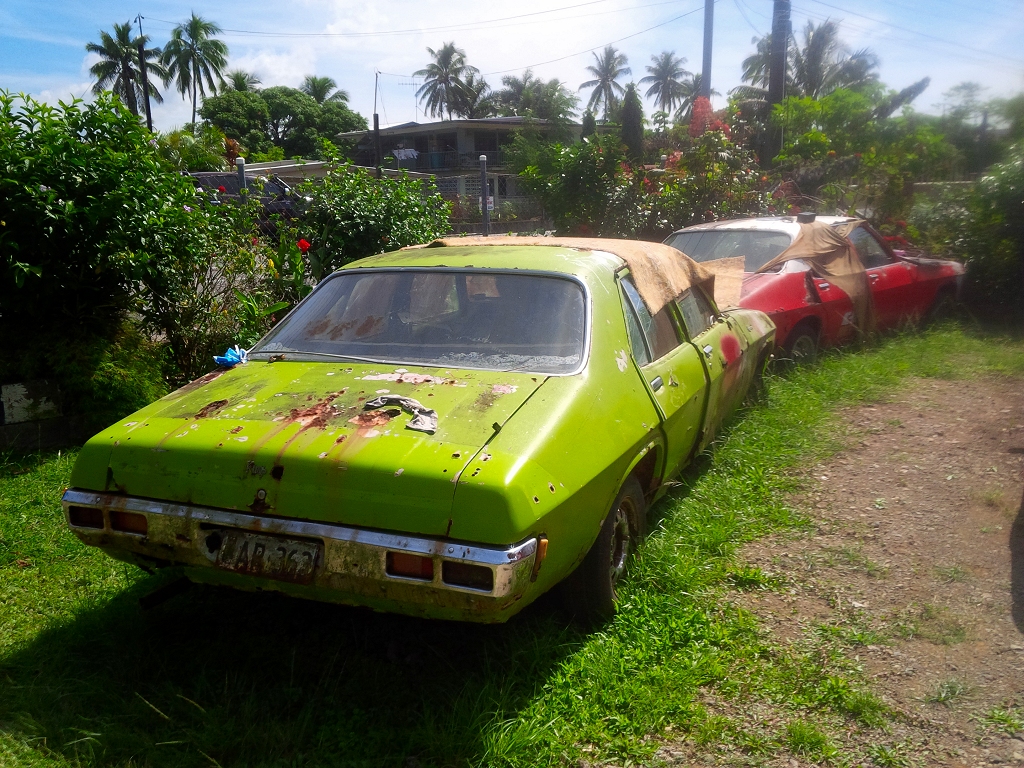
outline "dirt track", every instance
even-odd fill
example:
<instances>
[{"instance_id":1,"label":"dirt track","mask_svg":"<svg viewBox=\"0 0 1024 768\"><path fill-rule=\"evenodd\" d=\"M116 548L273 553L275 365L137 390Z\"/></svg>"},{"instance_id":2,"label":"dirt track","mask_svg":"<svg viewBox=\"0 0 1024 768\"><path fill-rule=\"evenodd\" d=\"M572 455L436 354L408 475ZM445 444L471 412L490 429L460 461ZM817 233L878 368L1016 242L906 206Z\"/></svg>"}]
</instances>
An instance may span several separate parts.
<instances>
[{"instance_id":1,"label":"dirt track","mask_svg":"<svg viewBox=\"0 0 1024 768\"><path fill-rule=\"evenodd\" d=\"M911 381L887 403L850 409L843 414L854 446L812 470L808 491L794 502L818 523L816 533L798 538L774 537L747 547L745 560L788 579L793 589L745 595L739 600L758 614L778 639L792 642L816 625L828 623L865 633L866 644L852 649L877 693L904 715L893 728L893 737L905 741L911 761L943 765L1024 764L1024 733L1002 734L983 718L995 708L1024 707L1024 408L1024 381L991 378L966 382Z\"/></svg>"}]
</instances>

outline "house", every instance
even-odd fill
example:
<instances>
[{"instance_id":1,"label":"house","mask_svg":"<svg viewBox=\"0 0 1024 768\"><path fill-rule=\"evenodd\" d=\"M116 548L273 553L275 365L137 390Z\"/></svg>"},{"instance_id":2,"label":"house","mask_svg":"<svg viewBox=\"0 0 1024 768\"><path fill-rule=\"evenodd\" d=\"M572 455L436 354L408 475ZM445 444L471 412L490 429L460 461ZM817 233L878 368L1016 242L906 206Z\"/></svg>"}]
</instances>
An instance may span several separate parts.
<instances>
[{"instance_id":1,"label":"house","mask_svg":"<svg viewBox=\"0 0 1024 768\"><path fill-rule=\"evenodd\" d=\"M432 174L442 195L450 199L480 196L480 155L486 155L488 191L497 206L504 202L533 202L519 185L517 175L510 170L508 151L516 130L528 127L551 136L557 131L565 132L566 126L553 124L546 120L513 116L476 119L463 119L424 123L409 122L379 129L384 167ZM373 130L340 133L337 138L355 142L349 156L357 165L375 166ZM582 126L570 123L567 127L570 138L578 141Z\"/></svg>"}]
</instances>

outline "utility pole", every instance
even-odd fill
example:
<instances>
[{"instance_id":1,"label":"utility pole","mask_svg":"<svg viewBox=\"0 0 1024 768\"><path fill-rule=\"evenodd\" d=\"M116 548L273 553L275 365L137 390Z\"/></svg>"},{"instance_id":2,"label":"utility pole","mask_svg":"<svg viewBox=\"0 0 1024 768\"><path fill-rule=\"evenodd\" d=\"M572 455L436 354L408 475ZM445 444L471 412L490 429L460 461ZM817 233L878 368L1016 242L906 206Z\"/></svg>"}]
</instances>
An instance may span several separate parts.
<instances>
[{"instance_id":1,"label":"utility pole","mask_svg":"<svg viewBox=\"0 0 1024 768\"><path fill-rule=\"evenodd\" d=\"M376 176L378 180L382 178L382 152L379 123L379 117L377 111L377 103L379 76L379 71L375 70L375 83L374 106L373 120L374 140L374 154L376 170Z\"/></svg>"},{"instance_id":2,"label":"utility pole","mask_svg":"<svg viewBox=\"0 0 1024 768\"><path fill-rule=\"evenodd\" d=\"M769 78L769 125L771 118L771 112L776 104L781 103L785 97L785 90L788 44L791 33L791 0L774 0ZM769 127L766 164L772 162L781 149L783 138L781 128Z\"/></svg>"},{"instance_id":3,"label":"utility pole","mask_svg":"<svg viewBox=\"0 0 1024 768\"><path fill-rule=\"evenodd\" d=\"M138 48L139 64L144 105L148 130L152 132L153 128L148 80L147 66L145 55L145 40L142 29L142 22L143 18L140 14L135 18L139 25L139 32L140 36L138 44Z\"/></svg>"},{"instance_id":4,"label":"utility pole","mask_svg":"<svg viewBox=\"0 0 1024 768\"><path fill-rule=\"evenodd\" d=\"M698 95L710 99L711 93L711 78L714 8L715 0L705 0L704 9L704 26L703 59L700 89Z\"/></svg>"}]
</instances>

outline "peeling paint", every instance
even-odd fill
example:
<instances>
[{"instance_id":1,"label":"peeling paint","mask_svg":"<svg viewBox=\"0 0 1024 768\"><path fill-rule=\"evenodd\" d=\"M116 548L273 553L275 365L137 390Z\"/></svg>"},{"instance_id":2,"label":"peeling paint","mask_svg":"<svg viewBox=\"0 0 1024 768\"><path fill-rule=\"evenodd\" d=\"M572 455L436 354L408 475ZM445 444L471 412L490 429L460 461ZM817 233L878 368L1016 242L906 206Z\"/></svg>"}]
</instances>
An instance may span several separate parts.
<instances>
[{"instance_id":1,"label":"peeling paint","mask_svg":"<svg viewBox=\"0 0 1024 768\"><path fill-rule=\"evenodd\" d=\"M628 358L625 350L620 350L616 355L616 362L619 372L625 372L628 366Z\"/></svg>"},{"instance_id":2,"label":"peeling paint","mask_svg":"<svg viewBox=\"0 0 1024 768\"><path fill-rule=\"evenodd\" d=\"M492 392L499 395L508 394L514 394L517 390L517 386L513 385L499 384L495 384L492 388Z\"/></svg>"},{"instance_id":3,"label":"peeling paint","mask_svg":"<svg viewBox=\"0 0 1024 768\"><path fill-rule=\"evenodd\" d=\"M404 468L400 468L394 472L395 476L401 476L404 472Z\"/></svg>"},{"instance_id":4,"label":"peeling paint","mask_svg":"<svg viewBox=\"0 0 1024 768\"><path fill-rule=\"evenodd\" d=\"M347 421L362 428L385 425L402 411L395 409L388 410L376 410L358 414Z\"/></svg>"}]
</instances>

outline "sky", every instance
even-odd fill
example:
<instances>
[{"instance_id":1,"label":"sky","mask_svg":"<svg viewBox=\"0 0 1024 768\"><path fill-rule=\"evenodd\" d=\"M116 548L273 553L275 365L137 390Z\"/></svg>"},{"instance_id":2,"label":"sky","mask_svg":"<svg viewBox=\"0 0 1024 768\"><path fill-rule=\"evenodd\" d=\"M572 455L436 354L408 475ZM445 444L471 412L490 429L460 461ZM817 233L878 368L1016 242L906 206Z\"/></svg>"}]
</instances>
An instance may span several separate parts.
<instances>
[{"instance_id":1,"label":"sky","mask_svg":"<svg viewBox=\"0 0 1024 768\"><path fill-rule=\"evenodd\" d=\"M518 0L512 3L475 0L286 0L209 0L186 3L175 0L59 0L5 0L0 6L0 89L28 93L46 102L90 97L92 82L88 71L98 58L85 52L86 42L99 42L99 32L142 15L143 30L158 47L166 42L173 27L194 12L222 27L221 39L229 46L229 66L256 73L265 85L298 86L306 75L330 76L350 95L350 106L369 118L376 104L382 125L428 120L414 96L419 83L411 74L429 62L427 50L454 41L496 90L505 74L521 75L528 66L542 79L558 78L573 88L589 78L586 68L604 46L611 43L628 56L632 81L644 77L652 55L668 50L687 58L686 70L700 71L703 45L703 0ZM981 84L984 98L1003 97L1024 91L1024 0L989 0L984 4L959 0L793 0L793 23L798 35L808 20L840 19L843 39L851 49L869 48L880 57L880 78L897 90L929 75L932 84L913 105L921 112L940 113L943 92L965 80ZM711 86L723 95L712 100L716 108L725 106L727 91L741 83L741 61L753 51L752 38L770 31L773 0L716 0ZM190 106L172 86L163 89L164 103L153 105L155 128L167 131L190 120Z\"/></svg>"}]
</instances>

